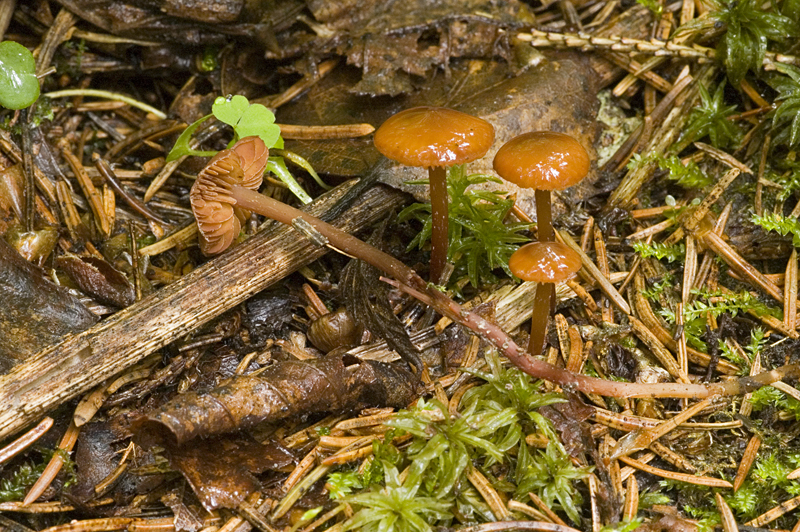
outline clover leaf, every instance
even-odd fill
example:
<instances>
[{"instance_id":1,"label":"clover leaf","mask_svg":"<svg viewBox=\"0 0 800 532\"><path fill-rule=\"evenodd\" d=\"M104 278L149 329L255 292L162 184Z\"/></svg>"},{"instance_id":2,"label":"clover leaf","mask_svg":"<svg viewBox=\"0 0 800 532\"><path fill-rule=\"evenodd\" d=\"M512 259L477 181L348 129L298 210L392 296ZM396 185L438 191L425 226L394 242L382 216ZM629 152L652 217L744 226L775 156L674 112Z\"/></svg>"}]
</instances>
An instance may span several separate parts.
<instances>
[{"instance_id":1,"label":"clover leaf","mask_svg":"<svg viewBox=\"0 0 800 532\"><path fill-rule=\"evenodd\" d=\"M262 104L251 104L244 96L236 95L230 98L222 97L217 97L212 107L212 112L217 119L232 126L235 133L235 137L232 142L248 136L259 136L264 142L268 148L283 148L283 140L280 135L280 128L274 122L275 118L273 113Z\"/></svg>"},{"instance_id":2,"label":"clover leaf","mask_svg":"<svg viewBox=\"0 0 800 532\"><path fill-rule=\"evenodd\" d=\"M10 109L20 109L30 106L38 99L40 92L39 82L35 74L35 61L30 51L19 43L12 41L5 41L0 44L0 105Z\"/></svg>"},{"instance_id":3,"label":"clover leaf","mask_svg":"<svg viewBox=\"0 0 800 532\"><path fill-rule=\"evenodd\" d=\"M235 95L230 98L221 96L216 98L212 107L212 112L217 119L232 126L236 126L245 111L251 105L246 97L239 95Z\"/></svg>"}]
</instances>

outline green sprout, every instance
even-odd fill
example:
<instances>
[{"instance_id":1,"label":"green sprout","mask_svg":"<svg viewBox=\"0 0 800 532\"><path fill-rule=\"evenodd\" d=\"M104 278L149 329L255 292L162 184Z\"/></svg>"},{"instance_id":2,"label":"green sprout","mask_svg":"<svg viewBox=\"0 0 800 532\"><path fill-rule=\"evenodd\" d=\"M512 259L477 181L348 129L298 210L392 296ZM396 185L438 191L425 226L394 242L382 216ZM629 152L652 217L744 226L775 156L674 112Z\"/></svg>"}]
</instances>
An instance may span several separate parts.
<instances>
[{"instance_id":1,"label":"green sprout","mask_svg":"<svg viewBox=\"0 0 800 532\"><path fill-rule=\"evenodd\" d=\"M551 422L535 410L541 407L566 401L561 394L540 392L541 381L535 381L516 367L504 368L496 355L487 353L486 360L492 370L488 373L470 370L469 372L487 381L486 385L470 389L461 400L466 411L492 411L498 413L511 410L517 413L516 422L496 430L492 442L499 448L506 451L515 447L518 449L514 477L516 488L512 487L518 500L524 500L530 492L537 493L551 508L556 500L573 522L580 523L579 507L581 498L573 482L584 478L592 468L574 466L553 428ZM548 442L545 451L537 450L531 453L521 434L539 432L547 436ZM487 459L487 466L491 464Z\"/></svg>"},{"instance_id":2,"label":"green sprout","mask_svg":"<svg viewBox=\"0 0 800 532\"><path fill-rule=\"evenodd\" d=\"M228 97L217 97L212 107L212 113L199 119L185 129L179 137L167 157L168 163L184 156L199 156L208 157L216 155L217 151L205 151L194 149L191 145L191 139L201 124L213 116L218 120L231 126L234 132L234 136L229 143L229 147L242 138L250 136L258 136L263 140L268 149L282 149L284 145L279 126L274 123L275 115L262 104L251 104L245 96L237 95ZM312 199L299 184L288 169L283 157L269 156L266 170L277 176L302 203L309 203ZM311 168L309 162L297 155L286 151L285 156L306 169ZM325 189L329 188L312 169L308 172Z\"/></svg>"},{"instance_id":3,"label":"green sprout","mask_svg":"<svg viewBox=\"0 0 800 532\"><path fill-rule=\"evenodd\" d=\"M767 306L746 290L736 293L724 293L720 291L714 291L693 289L692 294L697 295L696 299L684 307L683 312L684 330L688 344L705 352L707 346L700 338L705 331L707 316L712 315L715 319L726 313L732 317L750 311L759 316L768 315L782 320L782 313L779 309ZM669 323L675 323L675 313L669 309L661 309L660 314Z\"/></svg>"},{"instance_id":4,"label":"green sprout","mask_svg":"<svg viewBox=\"0 0 800 532\"><path fill-rule=\"evenodd\" d=\"M46 466L46 461L35 465L28 463L24 463L16 469L10 477L0 481L0 503L22 500L26 493L39 477Z\"/></svg>"},{"instance_id":5,"label":"green sprout","mask_svg":"<svg viewBox=\"0 0 800 532\"><path fill-rule=\"evenodd\" d=\"M35 73L35 61L30 51L19 43L12 41L3 41L0 45L0 105L10 109L20 109L30 106L38 99L40 92L39 83Z\"/></svg>"},{"instance_id":6,"label":"green sprout","mask_svg":"<svg viewBox=\"0 0 800 532\"><path fill-rule=\"evenodd\" d=\"M387 467L385 473L386 484L383 488L374 487L369 491L349 497L346 501L360 509L341 527L344 532L357 529L366 532L432 532L431 524L451 519L450 504L440 501L433 497L419 496L417 493L419 486L409 487L400 484L397 468Z\"/></svg>"},{"instance_id":7,"label":"green sprout","mask_svg":"<svg viewBox=\"0 0 800 532\"><path fill-rule=\"evenodd\" d=\"M212 116L232 127L234 131L234 138L230 141L229 146L247 136L255 135L260 137L268 148L283 148L283 140L280 135L280 128L274 122L275 118L273 113L262 104L251 104L246 97L239 95L229 97L217 97L212 107L212 113L199 119L184 130L177 140L167 157L167 163L183 156L214 156L217 151L201 151L193 149L190 145L191 138L201 124Z\"/></svg>"},{"instance_id":8,"label":"green sprout","mask_svg":"<svg viewBox=\"0 0 800 532\"><path fill-rule=\"evenodd\" d=\"M468 189L472 185L502 181L491 176L478 174L466 175L463 164L451 168L448 183L449 238L448 257L455 264L456 278L466 275L473 286L478 287L484 282L497 282L494 270L501 269L510 277L513 277L508 267L508 260L520 244L530 240L521 233L530 228L533 224L521 223L503 223L513 204L513 200L505 198L503 192ZM422 249L430 239L432 231L431 205L418 203L405 208L399 215L399 220L404 221L413 218L423 222L423 228L410 244L409 249L416 247ZM419 180L407 184L427 184L428 180Z\"/></svg>"},{"instance_id":9,"label":"green sprout","mask_svg":"<svg viewBox=\"0 0 800 532\"><path fill-rule=\"evenodd\" d=\"M800 247L800 223L797 218L785 217L776 213L765 213L763 216L753 215L752 222L766 230L776 232L783 236L792 235L792 242L795 247Z\"/></svg>"},{"instance_id":10,"label":"green sprout","mask_svg":"<svg viewBox=\"0 0 800 532\"><path fill-rule=\"evenodd\" d=\"M725 106L724 97L725 82L717 86L712 97L703 84L699 85L701 104L692 109L687 126L682 134L676 151L679 152L691 143L706 136L710 138L712 145L717 148L724 148L734 146L740 141L742 134L738 126L727 118L736 113L736 105Z\"/></svg>"},{"instance_id":11,"label":"green sprout","mask_svg":"<svg viewBox=\"0 0 800 532\"><path fill-rule=\"evenodd\" d=\"M800 140L800 68L778 63L775 68L783 75L771 75L767 80L772 88L779 92L775 100L781 104L772 113L773 142L787 144L790 148L797 145Z\"/></svg>"},{"instance_id":12,"label":"green sprout","mask_svg":"<svg viewBox=\"0 0 800 532\"><path fill-rule=\"evenodd\" d=\"M427 402L421 398L415 409L400 412L386 424L415 436L414 441L408 449L407 456L412 462L409 473L404 485L415 488L422 484L427 492L438 498L447 496L457 488L473 459L480 455L488 456L496 462L503 462L505 450L490 441L491 437L516 421L517 414L514 409L507 408L499 411L475 410L463 412L458 416L451 416L447 406L434 399Z\"/></svg>"},{"instance_id":13,"label":"green sprout","mask_svg":"<svg viewBox=\"0 0 800 532\"><path fill-rule=\"evenodd\" d=\"M659 260L665 259L669 262L673 262L682 259L685 254L685 247L683 243L671 245L660 243L653 243L649 244L645 241L637 240L631 244L634 250L643 258L655 257Z\"/></svg>"},{"instance_id":14,"label":"green sprout","mask_svg":"<svg viewBox=\"0 0 800 532\"><path fill-rule=\"evenodd\" d=\"M693 160L685 164L675 154L665 158L662 154L655 153L655 160L660 169L669 171L668 178L684 188L703 188L712 184L713 180L704 173Z\"/></svg>"}]
</instances>

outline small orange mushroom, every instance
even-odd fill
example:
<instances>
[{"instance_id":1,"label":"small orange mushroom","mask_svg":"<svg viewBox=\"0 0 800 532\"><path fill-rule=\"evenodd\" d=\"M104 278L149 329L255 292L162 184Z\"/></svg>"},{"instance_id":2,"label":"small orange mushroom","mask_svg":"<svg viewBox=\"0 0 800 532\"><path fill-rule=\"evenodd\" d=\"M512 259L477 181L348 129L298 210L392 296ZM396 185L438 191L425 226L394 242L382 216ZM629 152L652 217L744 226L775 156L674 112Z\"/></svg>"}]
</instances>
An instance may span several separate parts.
<instances>
[{"instance_id":1,"label":"small orange mushroom","mask_svg":"<svg viewBox=\"0 0 800 532\"><path fill-rule=\"evenodd\" d=\"M559 242L533 242L519 248L509 259L509 267L514 275L524 280L538 283L535 294L529 345L529 352L533 355L540 354L544 346L545 335L550 312L550 300L556 283L572 278L581 269L581 259L579 254L569 247ZM543 289L544 284L548 289Z\"/></svg>"},{"instance_id":2,"label":"small orange mushroom","mask_svg":"<svg viewBox=\"0 0 800 532\"><path fill-rule=\"evenodd\" d=\"M429 173L432 219L430 280L439 284L447 259L449 222L448 217L448 198L445 168L470 162L483 156L494 142L494 127L487 121L455 110L438 107L417 107L399 112L388 119L379 127L374 136L374 146L385 156L408 166L427 168Z\"/></svg>"},{"instance_id":3,"label":"small orange mushroom","mask_svg":"<svg viewBox=\"0 0 800 532\"><path fill-rule=\"evenodd\" d=\"M253 136L241 139L230 149L223 150L213 157L199 174L190 192L190 203L199 228L201 251L207 255L217 254L227 249L239 234L241 227L249 213L236 207L235 188L250 190L257 190L261 185L263 173L267 163L268 151L263 141L258 137Z\"/></svg>"},{"instance_id":4,"label":"small orange mushroom","mask_svg":"<svg viewBox=\"0 0 800 532\"><path fill-rule=\"evenodd\" d=\"M547 131L540 131L520 135L510 140L499 149L494 158L493 166L498 175L522 188L531 188L535 190L538 236L539 241L553 241L553 234L551 207L551 191L565 189L575 185L585 178L590 168L590 159L584 147L574 138L565 134Z\"/></svg>"},{"instance_id":5,"label":"small orange mushroom","mask_svg":"<svg viewBox=\"0 0 800 532\"><path fill-rule=\"evenodd\" d=\"M551 208L551 190L565 190L579 182L589 173L590 159L584 147L574 138L565 134L547 131L539 131L523 134L515 137L502 146L495 155L493 166L498 175L522 188L533 188L536 207L538 238L540 242L551 242L554 238ZM550 283L537 286L535 301L546 298L550 300L550 309L554 309L555 299L554 285ZM535 305L530 347L532 354L537 354L543 348L544 332L541 333L541 341L533 333L538 315ZM549 316L550 310L543 315Z\"/></svg>"}]
</instances>

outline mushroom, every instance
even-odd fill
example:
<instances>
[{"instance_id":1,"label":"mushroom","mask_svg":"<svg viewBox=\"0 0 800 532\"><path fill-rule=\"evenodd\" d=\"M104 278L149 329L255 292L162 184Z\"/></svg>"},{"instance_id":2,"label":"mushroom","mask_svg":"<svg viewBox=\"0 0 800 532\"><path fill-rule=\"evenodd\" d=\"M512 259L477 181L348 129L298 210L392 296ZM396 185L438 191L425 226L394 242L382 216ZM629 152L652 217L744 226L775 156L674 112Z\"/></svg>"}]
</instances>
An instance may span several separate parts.
<instances>
[{"instance_id":1,"label":"mushroom","mask_svg":"<svg viewBox=\"0 0 800 532\"><path fill-rule=\"evenodd\" d=\"M529 352L534 355L540 354L544 346L545 333L550 312L550 301L554 294L555 283L567 280L573 277L581 267L581 259L579 254L564 244L557 242L533 242L521 247L509 258L509 267L513 274L526 281L537 282L535 295L529 344Z\"/></svg>"},{"instance_id":2,"label":"mushroom","mask_svg":"<svg viewBox=\"0 0 800 532\"><path fill-rule=\"evenodd\" d=\"M553 231L551 209L551 190L565 190L578 183L587 175L590 165L588 153L578 141L569 135L547 131L540 131L520 135L510 140L499 149L494 158L493 166L498 175L522 188L534 188L539 242L553 241Z\"/></svg>"},{"instance_id":3,"label":"mushroom","mask_svg":"<svg viewBox=\"0 0 800 532\"><path fill-rule=\"evenodd\" d=\"M455 110L438 107L417 107L399 112L388 119L379 127L374 136L374 145L384 156L408 166L427 168L429 173L432 221L430 281L439 283L447 260L448 242L448 196L445 168L470 162L483 156L494 142L494 127L486 121Z\"/></svg>"},{"instance_id":4,"label":"mushroom","mask_svg":"<svg viewBox=\"0 0 800 532\"><path fill-rule=\"evenodd\" d=\"M215 155L198 175L190 193L190 203L199 228L201 251L207 255L217 254L227 249L240 232L242 223L250 214L237 206L236 189L249 190L257 190L261 184L263 173L267 163L268 150L260 137L252 136L241 139L230 149L224 150Z\"/></svg>"}]
</instances>

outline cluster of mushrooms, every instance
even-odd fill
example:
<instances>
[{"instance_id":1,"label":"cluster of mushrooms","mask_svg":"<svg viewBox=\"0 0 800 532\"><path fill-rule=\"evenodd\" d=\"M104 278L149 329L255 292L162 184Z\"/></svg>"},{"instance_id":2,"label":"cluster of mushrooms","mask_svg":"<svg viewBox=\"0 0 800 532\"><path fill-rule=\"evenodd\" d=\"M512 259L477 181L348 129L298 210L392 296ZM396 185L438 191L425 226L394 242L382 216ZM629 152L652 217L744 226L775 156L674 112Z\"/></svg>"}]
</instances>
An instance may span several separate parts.
<instances>
[{"instance_id":1,"label":"cluster of mushrooms","mask_svg":"<svg viewBox=\"0 0 800 532\"><path fill-rule=\"evenodd\" d=\"M551 210L551 190L565 190L578 183L589 173L590 161L587 152L575 139L562 133L540 131L520 135L505 143L494 156L493 167L499 176L520 187L534 189L537 219L538 241L523 246L510 257L509 268L518 278L538 283L535 297L529 348L530 354L540 354L543 350L548 318L555 307L555 284L573 277L581 267L580 255L567 246L554 240ZM485 155L494 142L494 127L485 120L451 109L434 107L419 107L400 112L389 118L375 133L374 145L385 156L408 166L426 167L429 173L432 222L430 280L439 283L447 259L448 239L448 199L445 168L473 161Z\"/></svg>"},{"instance_id":2,"label":"cluster of mushrooms","mask_svg":"<svg viewBox=\"0 0 800 532\"><path fill-rule=\"evenodd\" d=\"M581 266L580 256L568 246L555 241L552 224L550 191L572 187L587 175L590 163L586 150L573 138L565 134L545 131L522 134L510 140L499 149L492 163L497 174L520 187L535 189L538 241L523 246L510 258L509 267L518 278L538 283L534 304L529 353L536 355L542 353L548 319L555 305L554 285L575 275ZM400 112L389 118L375 133L374 145L383 155L408 166L428 168L432 214L430 282L440 283L447 261L448 239L448 197L446 181L447 168L468 163L485 155L494 142L494 127L486 121L458 111L436 107L417 107ZM235 240L249 211L289 224L297 217L304 218L325 236L337 230L295 209L258 193L268 155L267 146L257 137L245 137L228 149L219 152L199 174L190 194L190 202L198 224L201 250L208 255L222 252ZM414 285L419 278L400 262L379 252L350 235L335 234L339 249L373 264L403 283Z\"/></svg>"}]
</instances>

